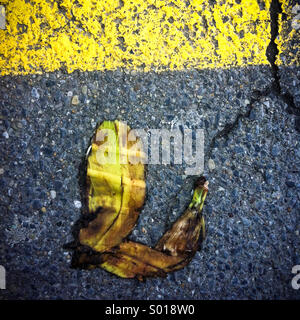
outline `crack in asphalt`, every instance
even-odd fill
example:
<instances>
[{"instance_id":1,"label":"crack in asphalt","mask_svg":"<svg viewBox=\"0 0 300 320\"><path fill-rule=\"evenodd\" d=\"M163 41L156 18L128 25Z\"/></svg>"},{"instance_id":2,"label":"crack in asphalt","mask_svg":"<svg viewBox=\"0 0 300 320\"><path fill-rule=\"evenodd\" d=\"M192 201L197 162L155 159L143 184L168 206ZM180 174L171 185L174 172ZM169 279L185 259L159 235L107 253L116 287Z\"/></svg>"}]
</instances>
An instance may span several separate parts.
<instances>
[{"instance_id":1,"label":"crack in asphalt","mask_svg":"<svg viewBox=\"0 0 300 320\"><path fill-rule=\"evenodd\" d=\"M295 129L300 133L300 108L296 106L293 95L288 92L283 93L281 85L280 80L279 68L276 62L279 52L278 47L275 40L279 34L279 14L282 13L282 4L277 0L272 0L270 9L271 31L271 39L266 51L266 55L271 67L272 72L273 82L270 86L261 91L257 90L253 91L249 106L246 112L238 114L233 122L225 124L224 128L215 135L212 139L209 146L207 155L209 159L213 149L217 140L218 139L223 137L227 138L238 125L239 121L242 119L249 118L251 111L253 108L255 103L259 101L262 97L266 97L273 93L276 96L280 98L283 102L287 104L287 108L286 110L288 113L296 116Z\"/></svg>"},{"instance_id":2,"label":"crack in asphalt","mask_svg":"<svg viewBox=\"0 0 300 320\"><path fill-rule=\"evenodd\" d=\"M272 75L274 79L273 85L273 89L279 96L281 93L280 78L279 73L279 69L277 65L276 64L276 60L279 53L279 51L276 42L275 43L276 38L279 34L279 24L278 22L279 14L282 13L282 9L281 5L278 0L272 0L270 8L271 31L271 39L266 51L266 55L272 69Z\"/></svg>"},{"instance_id":3,"label":"crack in asphalt","mask_svg":"<svg viewBox=\"0 0 300 320\"><path fill-rule=\"evenodd\" d=\"M271 39L266 51L266 55L272 69L272 75L274 79L272 87L272 91L284 102L286 103L288 107L286 111L290 114L292 114L298 117L300 116L300 108L296 106L293 96L288 92L283 93L282 90L280 80L279 68L276 62L279 52L278 47L275 41L279 34L279 16L282 12L282 4L277 0L272 0L270 9L271 29ZM300 126L296 125L295 128L300 133Z\"/></svg>"},{"instance_id":4,"label":"crack in asphalt","mask_svg":"<svg viewBox=\"0 0 300 320\"><path fill-rule=\"evenodd\" d=\"M255 90L253 91L251 99L247 109L246 112L242 112L238 113L238 114L233 122L225 124L224 128L215 135L211 140L207 154L208 158L211 158L211 154L216 142L219 138L227 138L238 125L239 121L246 118L249 118L252 110L254 108L254 104L260 100L261 98L269 96L272 91L273 90L269 87L268 87L263 90L259 91L260 90Z\"/></svg>"}]
</instances>

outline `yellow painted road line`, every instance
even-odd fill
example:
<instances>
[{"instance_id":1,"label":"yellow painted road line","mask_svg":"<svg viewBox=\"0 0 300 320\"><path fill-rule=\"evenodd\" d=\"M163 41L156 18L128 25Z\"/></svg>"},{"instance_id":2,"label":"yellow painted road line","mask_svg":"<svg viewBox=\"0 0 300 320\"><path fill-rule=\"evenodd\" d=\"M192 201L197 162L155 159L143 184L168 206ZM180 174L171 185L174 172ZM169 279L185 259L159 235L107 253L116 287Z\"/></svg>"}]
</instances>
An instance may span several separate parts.
<instances>
[{"instance_id":1,"label":"yellow painted road line","mask_svg":"<svg viewBox=\"0 0 300 320\"><path fill-rule=\"evenodd\" d=\"M68 72L76 70L90 71L95 70L113 70L117 68L123 68L143 70L180 70L192 68L224 68L249 65L267 65L266 49L270 40L270 16L269 11L271 0L214 0L192 0L188 1L180 0L76 0L0 0L6 9L6 30L0 30L0 65L1 75L37 73L52 71L63 68Z\"/></svg>"}]
</instances>

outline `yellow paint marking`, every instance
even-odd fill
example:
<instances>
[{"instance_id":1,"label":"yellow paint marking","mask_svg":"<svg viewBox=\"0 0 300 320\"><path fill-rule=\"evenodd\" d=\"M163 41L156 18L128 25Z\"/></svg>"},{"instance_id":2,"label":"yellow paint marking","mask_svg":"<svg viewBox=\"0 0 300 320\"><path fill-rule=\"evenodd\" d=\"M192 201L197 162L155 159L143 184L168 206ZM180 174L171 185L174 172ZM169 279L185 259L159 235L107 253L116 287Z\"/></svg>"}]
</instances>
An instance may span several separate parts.
<instances>
[{"instance_id":1,"label":"yellow paint marking","mask_svg":"<svg viewBox=\"0 0 300 320\"><path fill-rule=\"evenodd\" d=\"M270 18L269 11L271 0L260 1L260 7L257 0L216 0L214 6L210 0L175 0L171 1L163 0L54 0L2 0L1 2L6 8L7 17L6 30L0 30L0 65L1 75L49 72L62 68L69 72L76 70L113 70L117 68L137 69L146 71L153 70L181 70L191 68L223 68L249 65L268 64L265 52L270 40Z\"/></svg>"}]
</instances>

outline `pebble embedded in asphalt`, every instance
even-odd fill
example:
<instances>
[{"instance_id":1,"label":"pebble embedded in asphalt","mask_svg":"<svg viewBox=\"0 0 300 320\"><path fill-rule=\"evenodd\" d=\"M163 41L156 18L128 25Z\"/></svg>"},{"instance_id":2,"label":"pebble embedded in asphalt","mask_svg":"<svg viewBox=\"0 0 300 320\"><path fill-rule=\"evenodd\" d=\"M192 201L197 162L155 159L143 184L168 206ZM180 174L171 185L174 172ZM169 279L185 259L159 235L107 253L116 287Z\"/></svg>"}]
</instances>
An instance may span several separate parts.
<instances>
[{"instance_id":1,"label":"pebble embedded in asphalt","mask_svg":"<svg viewBox=\"0 0 300 320\"><path fill-rule=\"evenodd\" d=\"M51 190L50 193L51 199L55 199L56 197L56 191L55 190Z\"/></svg>"},{"instance_id":2,"label":"pebble embedded in asphalt","mask_svg":"<svg viewBox=\"0 0 300 320\"><path fill-rule=\"evenodd\" d=\"M72 97L72 104L74 105L78 105L79 104L79 100L78 95L76 95Z\"/></svg>"},{"instance_id":3,"label":"pebble embedded in asphalt","mask_svg":"<svg viewBox=\"0 0 300 320\"><path fill-rule=\"evenodd\" d=\"M77 200L75 200L74 203L75 208L80 209L82 206L81 202Z\"/></svg>"},{"instance_id":4,"label":"pebble embedded in asphalt","mask_svg":"<svg viewBox=\"0 0 300 320\"><path fill-rule=\"evenodd\" d=\"M209 159L208 162L208 167L210 171L213 171L214 170L216 166L215 167L215 163L213 159Z\"/></svg>"}]
</instances>

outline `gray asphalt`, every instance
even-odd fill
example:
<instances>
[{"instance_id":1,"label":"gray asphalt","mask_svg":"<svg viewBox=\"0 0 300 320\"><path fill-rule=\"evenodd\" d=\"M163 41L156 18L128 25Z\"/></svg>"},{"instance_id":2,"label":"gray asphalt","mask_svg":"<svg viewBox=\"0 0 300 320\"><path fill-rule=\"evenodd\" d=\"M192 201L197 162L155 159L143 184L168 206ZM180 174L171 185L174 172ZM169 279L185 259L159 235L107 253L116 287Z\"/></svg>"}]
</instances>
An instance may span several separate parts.
<instances>
[{"instance_id":1,"label":"gray asphalt","mask_svg":"<svg viewBox=\"0 0 300 320\"><path fill-rule=\"evenodd\" d=\"M33 76L0 78L0 189L0 264L6 268L6 290L0 290L0 299L299 299L300 291L292 288L292 267L300 263L299 214L300 182L299 175L300 155L298 110L300 99L299 88L300 68L282 69L278 71L281 91L274 89L272 68L254 67L182 72L148 73L144 74L123 71L74 73L69 75L62 72ZM135 280L123 280L100 269L89 271L70 268L72 253L63 246L73 240L72 230L83 209L77 208L77 201L82 201L82 177L85 173L82 163L91 138L98 124L105 120L124 120L133 128L202 128L205 134L205 165L204 174L211 184L204 211L207 225L207 239L190 264L182 270L169 274L166 279L149 279L142 283ZM152 246L189 203L193 184L196 177L184 175L185 165L149 165L147 177L147 199L137 225L130 238Z\"/></svg>"}]
</instances>

